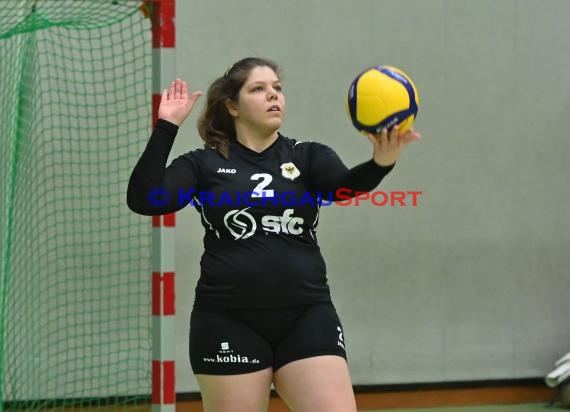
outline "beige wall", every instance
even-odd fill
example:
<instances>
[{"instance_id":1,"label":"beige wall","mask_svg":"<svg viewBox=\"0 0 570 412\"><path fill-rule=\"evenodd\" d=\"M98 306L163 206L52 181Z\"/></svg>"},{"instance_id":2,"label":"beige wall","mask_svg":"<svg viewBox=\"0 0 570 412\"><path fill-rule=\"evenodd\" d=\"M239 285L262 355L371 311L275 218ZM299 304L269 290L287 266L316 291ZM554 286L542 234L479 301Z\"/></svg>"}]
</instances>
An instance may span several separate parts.
<instances>
[{"instance_id":1,"label":"beige wall","mask_svg":"<svg viewBox=\"0 0 570 412\"><path fill-rule=\"evenodd\" d=\"M202 90L236 60L249 55L270 57L282 65L288 106L282 133L297 138L330 144L350 167L371 157L370 143L351 128L344 110L344 98L351 79L369 65L388 64L402 68L416 81L422 100L416 126L424 138L408 148L380 190L422 190L417 207L323 207L318 238L327 262L334 300L345 326L351 370L355 384L371 384L541 377L569 347L570 235L568 165L570 154L570 77L567 73L570 61L570 2L563 0L304 0L177 1L177 73ZM179 213L177 233L177 391L195 391L197 387L187 359L188 320L198 274L202 232L197 212L187 209ZM173 156L200 145L194 113L178 136Z\"/></svg>"}]
</instances>

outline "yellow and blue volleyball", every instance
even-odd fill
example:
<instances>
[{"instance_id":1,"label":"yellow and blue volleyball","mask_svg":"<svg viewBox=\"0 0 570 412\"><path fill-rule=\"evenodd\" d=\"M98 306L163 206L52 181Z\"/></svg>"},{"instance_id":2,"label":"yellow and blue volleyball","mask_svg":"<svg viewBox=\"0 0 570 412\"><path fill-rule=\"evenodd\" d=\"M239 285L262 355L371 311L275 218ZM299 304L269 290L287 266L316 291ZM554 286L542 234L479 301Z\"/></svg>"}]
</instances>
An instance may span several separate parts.
<instances>
[{"instance_id":1,"label":"yellow and blue volleyball","mask_svg":"<svg viewBox=\"0 0 570 412\"><path fill-rule=\"evenodd\" d=\"M401 70L391 66L376 66L367 69L360 73L350 85L346 103L347 110L353 125L359 132L379 134L384 128L390 130L398 124L400 132L408 130L414 122L418 113L419 99L418 90L410 77Z\"/></svg>"}]
</instances>

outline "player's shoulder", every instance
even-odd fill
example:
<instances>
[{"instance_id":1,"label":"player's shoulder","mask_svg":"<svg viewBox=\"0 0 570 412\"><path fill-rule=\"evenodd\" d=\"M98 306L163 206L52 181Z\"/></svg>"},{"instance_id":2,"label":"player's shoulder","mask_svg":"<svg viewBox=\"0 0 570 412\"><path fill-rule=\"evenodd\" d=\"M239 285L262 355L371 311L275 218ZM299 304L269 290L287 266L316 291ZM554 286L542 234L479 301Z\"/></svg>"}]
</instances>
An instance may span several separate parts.
<instances>
[{"instance_id":1,"label":"player's shoulder","mask_svg":"<svg viewBox=\"0 0 570 412\"><path fill-rule=\"evenodd\" d=\"M205 159L209 159L213 157L220 157L219 153L214 146L210 147L205 146L207 147L203 147L192 149L185 153L184 155L190 159L200 162L204 161Z\"/></svg>"},{"instance_id":2,"label":"player's shoulder","mask_svg":"<svg viewBox=\"0 0 570 412\"><path fill-rule=\"evenodd\" d=\"M292 150L299 152L311 154L316 152L332 150L329 146L317 141L304 138L291 137L284 135L280 133L281 141L286 145Z\"/></svg>"},{"instance_id":3,"label":"player's shoulder","mask_svg":"<svg viewBox=\"0 0 570 412\"><path fill-rule=\"evenodd\" d=\"M213 147L202 147L192 149L183 154L180 158L183 159L186 164L193 168L197 173L201 174L208 173L209 167L213 163L218 161L217 159L221 158L221 156L217 150Z\"/></svg>"},{"instance_id":4,"label":"player's shoulder","mask_svg":"<svg viewBox=\"0 0 570 412\"><path fill-rule=\"evenodd\" d=\"M294 138L281 135L283 139L291 148L296 157L300 156L310 162L312 162L325 157L337 157L336 151L329 146L318 141L305 139Z\"/></svg>"}]
</instances>

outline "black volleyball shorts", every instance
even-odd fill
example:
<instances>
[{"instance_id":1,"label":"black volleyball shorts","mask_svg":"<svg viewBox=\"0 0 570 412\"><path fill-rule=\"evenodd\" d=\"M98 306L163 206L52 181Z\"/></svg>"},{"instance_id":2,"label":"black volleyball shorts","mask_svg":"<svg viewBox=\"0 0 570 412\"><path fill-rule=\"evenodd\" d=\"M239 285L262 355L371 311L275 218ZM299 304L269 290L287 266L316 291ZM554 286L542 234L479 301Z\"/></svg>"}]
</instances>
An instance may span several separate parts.
<instances>
[{"instance_id":1,"label":"black volleyball shorts","mask_svg":"<svg viewBox=\"0 0 570 412\"><path fill-rule=\"evenodd\" d=\"M345 342L341 323L332 303L328 302L292 308L264 309L215 309L202 304L194 306L191 317L189 347L191 365L194 374L225 375L240 374L258 371L271 367L276 370L288 363L298 360L321 355L337 355L346 359Z\"/></svg>"}]
</instances>

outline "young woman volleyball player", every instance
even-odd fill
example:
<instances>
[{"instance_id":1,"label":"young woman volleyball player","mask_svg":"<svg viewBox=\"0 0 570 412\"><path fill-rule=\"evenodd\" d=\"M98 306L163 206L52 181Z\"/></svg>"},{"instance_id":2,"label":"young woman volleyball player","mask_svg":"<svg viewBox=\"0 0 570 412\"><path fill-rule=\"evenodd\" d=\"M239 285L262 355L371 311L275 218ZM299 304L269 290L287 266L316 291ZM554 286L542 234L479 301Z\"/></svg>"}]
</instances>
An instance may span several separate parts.
<instances>
[{"instance_id":1,"label":"young woman volleyball player","mask_svg":"<svg viewBox=\"0 0 570 412\"><path fill-rule=\"evenodd\" d=\"M266 411L272 384L293 412L357 411L347 364L343 330L330 296L325 266L316 238L320 196L326 197L340 187L354 192L372 191L393 167L403 149L421 136L412 130L399 134L397 129L368 137L374 147L371 159L349 170L330 147L314 142L305 142L286 137L279 132L285 109L285 100L277 66L267 59L247 58L236 63L210 86L204 111L198 121L198 129L205 148L188 152L165 165L177 132L202 92L189 93L186 82L177 79L163 92L158 114L159 119L144 151L130 177L127 196L128 205L134 212L145 215L159 215L176 211L191 203L200 214L205 231L201 268L191 317L189 346L191 365L199 384L205 411ZM158 188L168 194L159 205L152 200L151 191Z\"/></svg>"}]
</instances>

